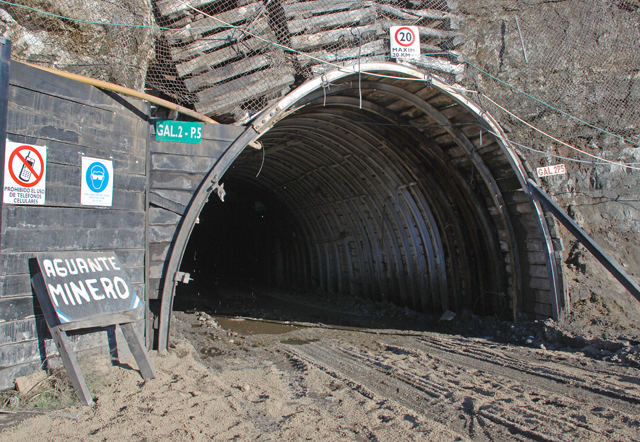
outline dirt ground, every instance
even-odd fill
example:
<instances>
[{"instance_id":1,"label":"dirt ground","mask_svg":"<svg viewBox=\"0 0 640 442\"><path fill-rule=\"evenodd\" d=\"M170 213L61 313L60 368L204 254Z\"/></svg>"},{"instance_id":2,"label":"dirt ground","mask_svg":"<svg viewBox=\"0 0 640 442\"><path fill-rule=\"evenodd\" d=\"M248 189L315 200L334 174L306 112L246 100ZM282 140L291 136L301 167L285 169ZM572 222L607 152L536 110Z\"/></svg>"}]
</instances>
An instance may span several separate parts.
<instances>
[{"instance_id":1,"label":"dirt ground","mask_svg":"<svg viewBox=\"0 0 640 442\"><path fill-rule=\"evenodd\" d=\"M180 294L176 301L169 352L150 354L157 371L156 379L144 381L132 363L115 365L107 358L92 359L88 376L102 375L101 386L94 391L95 405L88 407L75 406L55 411L61 415L34 415L0 432L2 441L65 440L116 441L205 440L307 440L362 441L416 440L451 441L471 440L610 441L640 440L640 370L636 359L640 349L635 330L614 339L578 339L554 323L509 324L465 313L446 323L404 309L315 293L300 297L289 292L241 290L222 286L209 295L196 292Z\"/></svg>"}]
</instances>

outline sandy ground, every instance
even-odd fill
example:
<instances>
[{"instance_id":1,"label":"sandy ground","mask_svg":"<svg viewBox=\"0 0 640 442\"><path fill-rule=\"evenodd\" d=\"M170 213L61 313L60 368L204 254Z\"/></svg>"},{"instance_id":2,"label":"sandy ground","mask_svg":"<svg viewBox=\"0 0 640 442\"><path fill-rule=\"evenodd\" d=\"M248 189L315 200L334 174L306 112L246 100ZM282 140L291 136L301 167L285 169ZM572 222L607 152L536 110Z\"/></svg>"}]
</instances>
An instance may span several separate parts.
<instances>
[{"instance_id":1,"label":"sandy ground","mask_svg":"<svg viewBox=\"0 0 640 442\"><path fill-rule=\"evenodd\" d=\"M58 411L78 415L76 419L46 415L32 417L0 432L0 441L56 440L120 441L201 440L300 440L365 441L413 440L454 441L460 440L613 441L640 440L640 370L632 365L596 359L569 348L550 350L544 344L524 346L497 342L491 337L472 337L396 327L354 327L310 321L283 322L277 319L257 319L261 304L253 301L253 308L243 308L257 317L223 316L210 305L174 313L171 347L167 353L150 353L158 374L154 380L143 381L133 362L114 366L107 358L92 360L93 373L103 377L102 386L96 393L94 407L73 407ZM345 323L350 314L370 323L394 325L405 320L394 309L351 310L331 316L335 323ZM307 319L323 309L309 302L297 319ZM280 297L283 306L291 307L292 301ZM228 314L233 306L218 304ZM239 300L238 293L228 299ZM278 317L277 308L270 312Z\"/></svg>"}]
</instances>

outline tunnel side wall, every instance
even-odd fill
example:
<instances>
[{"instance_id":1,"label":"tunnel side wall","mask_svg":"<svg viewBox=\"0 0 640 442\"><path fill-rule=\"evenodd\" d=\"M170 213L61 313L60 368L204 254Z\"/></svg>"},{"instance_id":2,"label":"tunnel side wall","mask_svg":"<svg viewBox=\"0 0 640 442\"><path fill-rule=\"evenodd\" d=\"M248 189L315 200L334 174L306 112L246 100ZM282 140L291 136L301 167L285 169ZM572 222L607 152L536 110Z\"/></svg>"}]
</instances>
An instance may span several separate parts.
<instances>
[{"instance_id":1,"label":"tunnel side wall","mask_svg":"<svg viewBox=\"0 0 640 442\"><path fill-rule=\"evenodd\" d=\"M48 330L30 283L29 259L44 251L115 250L137 293L145 294L146 156L148 127L147 123L148 107L143 101L120 96L13 61L11 65L8 99L7 140L47 147L46 172L46 196L44 205L2 205L0 264L0 389L11 388L15 377L49 366L59 364L56 347L49 337ZM114 169L113 203L110 208L80 205L81 161L83 156L112 160ZM72 347L78 352L106 351L114 336L105 331L71 336Z\"/></svg>"}]
</instances>

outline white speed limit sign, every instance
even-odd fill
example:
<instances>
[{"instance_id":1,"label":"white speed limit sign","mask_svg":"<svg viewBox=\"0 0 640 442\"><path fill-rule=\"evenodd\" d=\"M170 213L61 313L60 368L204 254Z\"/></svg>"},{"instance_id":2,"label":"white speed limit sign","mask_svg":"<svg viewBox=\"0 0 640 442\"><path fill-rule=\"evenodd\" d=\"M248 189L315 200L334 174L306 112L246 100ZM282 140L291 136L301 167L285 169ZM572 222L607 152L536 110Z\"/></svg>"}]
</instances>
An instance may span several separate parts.
<instances>
[{"instance_id":1,"label":"white speed limit sign","mask_svg":"<svg viewBox=\"0 0 640 442\"><path fill-rule=\"evenodd\" d=\"M392 58L418 58L420 55L420 40L418 26L392 26L390 29L391 55Z\"/></svg>"}]
</instances>

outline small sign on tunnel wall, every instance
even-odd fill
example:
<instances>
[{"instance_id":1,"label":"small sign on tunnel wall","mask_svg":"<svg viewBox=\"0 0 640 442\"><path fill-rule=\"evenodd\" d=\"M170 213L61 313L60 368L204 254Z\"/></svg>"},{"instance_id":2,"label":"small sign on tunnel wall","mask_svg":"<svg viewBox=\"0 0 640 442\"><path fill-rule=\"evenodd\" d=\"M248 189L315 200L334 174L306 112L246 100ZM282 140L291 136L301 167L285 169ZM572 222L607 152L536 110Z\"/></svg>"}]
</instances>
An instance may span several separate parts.
<instances>
[{"instance_id":1,"label":"small sign on tunnel wall","mask_svg":"<svg viewBox=\"0 0 640 442\"><path fill-rule=\"evenodd\" d=\"M538 177L543 177L555 175L562 175L566 174L566 168L565 164L559 164L555 165L537 168L537 173Z\"/></svg>"},{"instance_id":2,"label":"small sign on tunnel wall","mask_svg":"<svg viewBox=\"0 0 640 442\"><path fill-rule=\"evenodd\" d=\"M81 182L81 205L104 206L112 206L113 192L113 166L112 161L87 157L82 157Z\"/></svg>"},{"instance_id":3,"label":"small sign on tunnel wall","mask_svg":"<svg viewBox=\"0 0 640 442\"><path fill-rule=\"evenodd\" d=\"M41 205L45 204L46 184L46 172L47 150L46 146L39 146L12 142L6 139L3 192L3 202L8 204L27 205Z\"/></svg>"},{"instance_id":4,"label":"small sign on tunnel wall","mask_svg":"<svg viewBox=\"0 0 640 442\"><path fill-rule=\"evenodd\" d=\"M420 58L420 41L419 28L416 26L390 26L390 42L391 58Z\"/></svg>"},{"instance_id":5,"label":"small sign on tunnel wall","mask_svg":"<svg viewBox=\"0 0 640 442\"><path fill-rule=\"evenodd\" d=\"M196 122L190 122L167 120L161 120L156 122L156 141L162 141L186 143L201 143L202 137L203 124Z\"/></svg>"}]
</instances>

